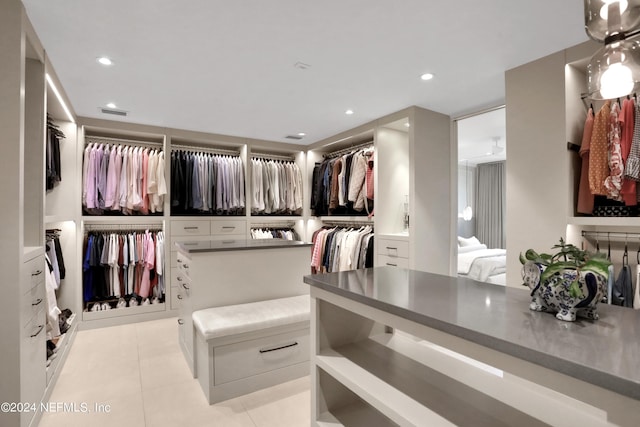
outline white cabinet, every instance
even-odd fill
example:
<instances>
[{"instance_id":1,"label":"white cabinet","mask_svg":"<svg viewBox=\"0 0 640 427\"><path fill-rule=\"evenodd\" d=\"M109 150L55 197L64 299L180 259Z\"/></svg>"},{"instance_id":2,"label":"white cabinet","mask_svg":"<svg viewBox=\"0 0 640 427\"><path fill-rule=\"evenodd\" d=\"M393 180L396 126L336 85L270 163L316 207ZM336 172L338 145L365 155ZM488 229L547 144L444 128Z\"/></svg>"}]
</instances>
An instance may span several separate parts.
<instances>
[{"instance_id":1,"label":"white cabinet","mask_svg":"<svg viewBox=\"0 0 640 427\"><path fill-rule=\"evenodd\" d=\"M410 264L409 259L409 236L401 235L377 235L375 244L376 250L376 266L387 266L405 268L409 268Z\"/></svg>"}]
</instances>

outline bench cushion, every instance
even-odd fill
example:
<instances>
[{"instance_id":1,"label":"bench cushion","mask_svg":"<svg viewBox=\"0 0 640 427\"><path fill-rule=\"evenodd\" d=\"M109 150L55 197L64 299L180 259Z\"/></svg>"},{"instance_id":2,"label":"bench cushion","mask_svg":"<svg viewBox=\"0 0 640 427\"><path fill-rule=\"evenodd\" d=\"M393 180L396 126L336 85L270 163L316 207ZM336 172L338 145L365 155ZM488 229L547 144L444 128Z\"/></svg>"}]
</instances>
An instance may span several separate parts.
<instances>
[{"instance_id":1,"label":"bench cushion","mask_svg":"<svg viewBox=\"0 0 640 427\"><path fill-rule=\"evenodd\" d=\"M192 316L194 326L198 332L205 340L256 331L263 329L285 325L310 320L310 300L309 295L298 296L241 304L217 307L195 311Z\"/></svg>"}]
</instances>

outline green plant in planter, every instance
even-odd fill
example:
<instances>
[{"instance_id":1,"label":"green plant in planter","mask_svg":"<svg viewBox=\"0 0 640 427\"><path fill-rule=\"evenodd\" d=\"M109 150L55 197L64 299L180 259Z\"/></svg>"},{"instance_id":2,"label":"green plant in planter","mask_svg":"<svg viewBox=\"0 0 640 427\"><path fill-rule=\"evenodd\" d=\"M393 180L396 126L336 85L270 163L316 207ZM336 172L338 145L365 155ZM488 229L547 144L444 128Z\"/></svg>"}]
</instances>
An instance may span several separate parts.
<instances>
[{"instance_id":1,"label":"green plant in planter","mask_svg":"<svg viewBox=\"0 0 640 427\"><path fill-rule=\"evenodd\" d=\"M590 272L608 278L608 268L611 263L603 253L594 253L580 249L572 244L567 244L561 237L559 243L553 246L557 251L552 254L543 253L539 254L532 249L528 249L524 255L520 253L520 261L523 265L530 261L539 266L542 271L540 276L539 283L546 283L555 275L561 275L563 271L570 270L574 270L577 272L569 287L569 293L572 298L582 298L583 296L579 281L581 277L581 272ZM564 282L560 280L555 283L556 287Z\"/></svg>"}]
</instances>

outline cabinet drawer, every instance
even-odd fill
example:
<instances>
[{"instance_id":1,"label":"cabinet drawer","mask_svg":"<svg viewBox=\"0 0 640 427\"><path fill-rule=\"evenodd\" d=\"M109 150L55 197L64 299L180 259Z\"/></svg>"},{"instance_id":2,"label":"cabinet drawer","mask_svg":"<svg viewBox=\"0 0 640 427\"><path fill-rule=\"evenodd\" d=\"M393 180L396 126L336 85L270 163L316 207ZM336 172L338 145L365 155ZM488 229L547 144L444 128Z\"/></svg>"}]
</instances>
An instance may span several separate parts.
<instances>
[{"instance_id":1,"label":"cabinet drawer","mask_svg":"<svg viewBox=\"0 0 640 427\"><path fill-rule=\"evenodd\" d=\"M26 292L34 286L40 283L44 283L45 279L45 262L43 256L39 256L35 258L24 263L22 272L23 282L23 292Z\"/></svg>"},{"instance_id":2,"label":"cabinet drawer","mask_svg":"<svg viewBox=\"0 0 640 427\"><path fill-rule=\"evenodd\" d=\"M211 220L211 235L243 235L246 239L246 221L238 220Z\"/></svg>"},{"instance_id":3,"label":"cabinet drawer","mask_svg":"<svg viewBox=\"0 0 640 427\"><path fill-rule=\"evenodd\" d=\"M21 360L20 358L21 382L22 386L20 395L23 402L40 402L46 387L46 334L45 311L42 307L26 326L22 329Z\"/></svg>"},{"instance_id":4,"label":"cabinet drawer","mask_svg":"<svg viewBox=\"0 0 640 427\"><path fill-rule=\"evenodd\" d=\"M381 255L385 255L391 257L409 258L409 245L407 241L396 240L386 239L378 239L374 242L377 248L377 253Z\"/></svg>"},{"instance_id":5,"label":"cabinet drawer","mask_svg":"<svg viewBox=\"0 0 640 427\"><path fill-rule=\"evenodd\" d=\"M186 221L180 220L176 221L171 221L171 235L174 236L204 235L210 235L210 221L206 220L188 220Z\"/></svg>"},{"instance_id":6,"label":"cabinet drawer","mask_svg":"<svg viewBox=\"0 0 640 427\"><path fill-rule=\"evenodd\" d=\"M179 267L171 269L171 286L176 286L182 289L188 290L190 286L191 282L191 278L186 274Z\"/></svg>"},{"instance_id":7,"label":"cabinet drawer","mask_svg":"<svg viewBox=\"0 0 640 427\"><path fill-rule=\"evenodd\" d=\"M409 262L408 258L391 257L384 255L378 255L378 261L377 266L387 266L405 268L409 268Z\"/></svg>"},{"instance_id":8,"label":"cabinet drawer","mask_svg":"<svg viewBox=\"0 0 640 427\"><path fill-rule=\"evenodd\" d=\"M184 291L181 291L181 287L175 286L172 285L170 289L171 293L171 309L173 310L177 310L180 308L180 304L181 300L183 297Z\"/></svg>"},{"instance_id":9,"label":"cabinet drawer","mask_svg":"<svg viewBox=\"0 0 640 427\"><path fill-rule=\"evenodd\" d=\"M31 289L22 295L21 304L21 317L22 325L26 325L38 312L40 310L42 310L46 303L45 300L45 287L44 283L39 283L31 288Z\"/></svg>"},{"instance_id":10,"label":"cabinet drawer","mask_svg":"<svg viewBox=\"0 0 640 427\"><path fill-rule=\"evenodd\" d=\"M309 360L309 328L272 335L252 340L214 347L214 381L216 385L225 383L298 363L302 363Z\"/></svg>"},{"instance_id":11,"label":"cabinet drawer","mask_svg":"<svg viewBox=\"0 0 640 427\"><path fill-rule=\"evenodd\" d=\"M175 243L179 243L183 248L188 250L201 249L206 249L210 247L210 241L213 237L207 235L205 240L199 240L201 239L196 240L190 239L175 239L173 247L174 246L177 252L179 252L177 245Z\"/></svg>"}]
</instances>

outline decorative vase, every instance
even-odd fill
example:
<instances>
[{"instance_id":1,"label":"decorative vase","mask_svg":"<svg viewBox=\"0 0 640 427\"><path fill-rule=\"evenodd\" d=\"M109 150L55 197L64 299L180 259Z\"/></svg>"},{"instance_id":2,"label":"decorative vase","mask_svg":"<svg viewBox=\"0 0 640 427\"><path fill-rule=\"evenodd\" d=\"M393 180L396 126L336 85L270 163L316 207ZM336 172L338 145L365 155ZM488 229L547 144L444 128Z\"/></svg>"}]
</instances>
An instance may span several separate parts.
<instances>
[{"instance_id":1,"label":"decorative vase","mask_svg":"<svg viewBox=\"0 0 640 427\"><path fill-rule=\"evenodd\" d=\"M555 312L558 319L566 321L575 321L577 316L585 317L594 320L598 319L597 304L607 293L607 285L608 277L596 272L565 268L557 271L550 275L544 275L547 266L529 260L524 263L522 270L523 281L531 290L532 301L529 307L533 311Z\"/></svg>"}]
</instances>

